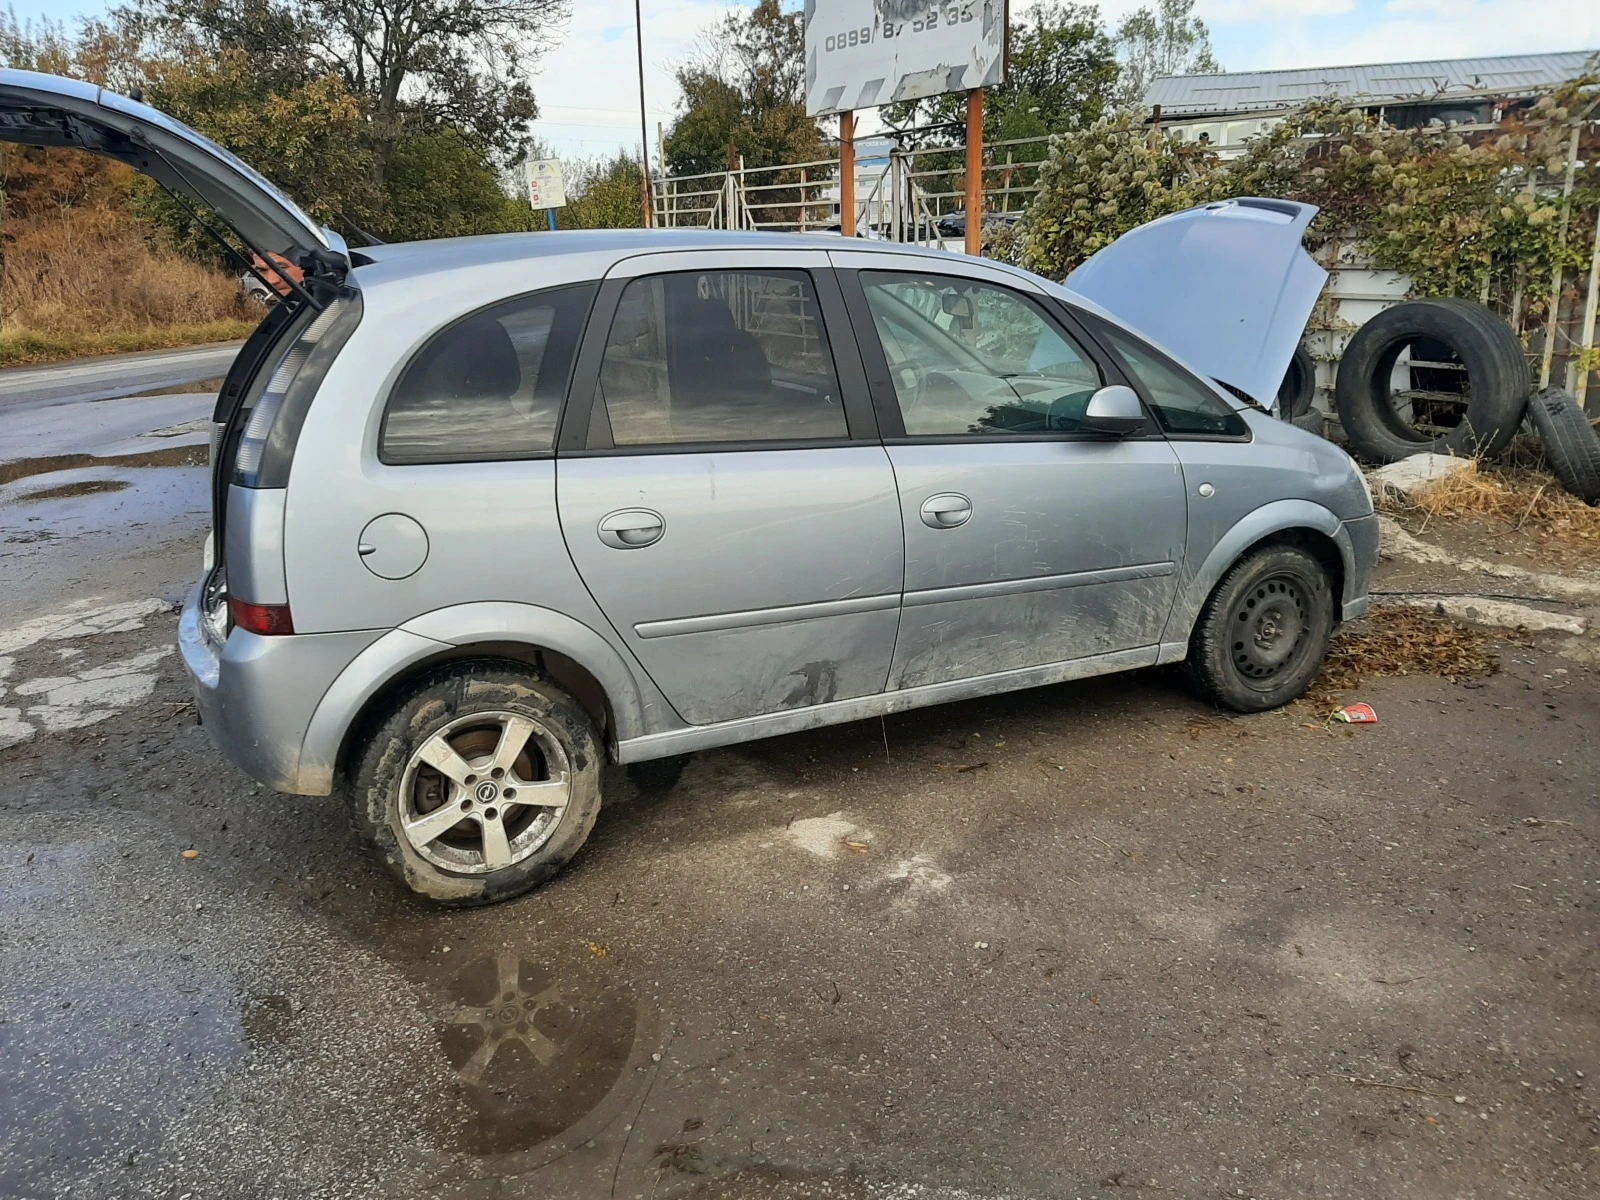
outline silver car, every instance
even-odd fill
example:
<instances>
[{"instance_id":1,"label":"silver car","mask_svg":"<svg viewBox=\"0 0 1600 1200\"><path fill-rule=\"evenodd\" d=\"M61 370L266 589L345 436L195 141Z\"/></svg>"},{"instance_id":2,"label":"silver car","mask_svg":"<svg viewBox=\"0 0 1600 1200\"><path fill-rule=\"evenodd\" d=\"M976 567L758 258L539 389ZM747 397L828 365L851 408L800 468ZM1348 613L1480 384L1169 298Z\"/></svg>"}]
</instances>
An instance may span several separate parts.
<instances>
[{"instance_id":1,"label":"silver car","mask_svg":"<svg viewBox=\"0 0 1600 1200\"><path fill-rule=\"evenodd\" d=\"M1363 614L1379 536L1365 482L1342 450L1234 397L1273 395L1323 279L1300 245L1312 209L1266 200L1211 206L1146 228L1094 258L1071 290L992 262L902 245L685 231L541 233L350 249L230 154L148 107L71 80L0 72L0 123L10 141L80 147L132 163L226 222L247 256L282 254L306 273L242 348L216 403L213 551L182 615L179 639L205 724L222 751L251 776L283 792L344 797L363 836L407 887L446 905L486 904L533 888L576 854L597 818L606 761L666 785L689 752L966 698L1180 661L1204 698L1237 711L1265 710L1299 697L1317 671L1335 624Z\"/></svg>"}]
</instances>

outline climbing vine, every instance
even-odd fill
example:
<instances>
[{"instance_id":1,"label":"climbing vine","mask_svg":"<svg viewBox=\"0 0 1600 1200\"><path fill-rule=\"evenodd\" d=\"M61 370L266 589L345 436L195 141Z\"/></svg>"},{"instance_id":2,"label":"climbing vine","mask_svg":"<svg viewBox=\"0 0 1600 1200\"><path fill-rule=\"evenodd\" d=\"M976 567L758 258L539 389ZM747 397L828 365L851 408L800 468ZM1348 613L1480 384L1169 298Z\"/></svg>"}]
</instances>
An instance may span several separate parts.
<instances>
[{"instance_id":1,"label":"climbing vine","mask_svg":"<svg viewBox=\"0 0 1600 1200\"><path fill-rule=\"evenodd\" d=\"M1274 129L1247 142L1242 155L1223 161L1209 147L1181 142L1146 128L1128 113L1055 137L1040 176L1041 191L1004 252L1031 268L1058 279L1133 226L1202 203L1250 194L1311 202L1321 209L1311 233L1313 243L1351 242L1376 266L1406 273L1417 295L1485 296L1533 315L1547 303L1552 274L1559 265L1571 280L1586 272L1600 190L1600 139L1595 133L1596 78L1575 80L1492 132L1464 134L1448 128L1398 129L1379 125L1372 115L1325 100L1311 100L1288 114ZM1572 132L1584 128L1565 238L1561 235L1561 195Z\"/></svg>"}]
</instances>

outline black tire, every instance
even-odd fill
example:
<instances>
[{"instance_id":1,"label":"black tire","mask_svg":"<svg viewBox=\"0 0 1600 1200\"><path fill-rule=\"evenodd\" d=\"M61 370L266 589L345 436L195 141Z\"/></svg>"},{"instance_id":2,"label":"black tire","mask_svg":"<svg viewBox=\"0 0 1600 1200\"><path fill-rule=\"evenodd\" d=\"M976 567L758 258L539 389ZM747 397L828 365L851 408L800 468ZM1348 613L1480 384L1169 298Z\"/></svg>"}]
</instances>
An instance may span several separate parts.
<instances>
[{"instance_id":1,"label":"black tire","mask_svg":"<svg viewBox=\"0 0 1600 1200\"><path fill-rule=\"evenodd\" d=\"M690 759L690 755L679 755L630 764L626 768L627 776L641 794L654 798L663 797L677 785Z\"/></svg>"},{"instance_id":2,"label":"black tire","mask_svg":"<svg viewBox=\"0 0 1600 1200\"><path fill-rule=\"evenodd\" d=\"M576 700L552 681L506 663L475 661L448 665L419 678L357 745L347 787L355 830L406 888L442 906L460 908L490 904L524 893L551 877L577 853L590 833L600 808L602 755L592 723ZM435 735L442 735L468 766L486 761L477 757L499 744L495 730L513 727L512 718L522 718L534 728L510 768L495 775L503 794L483 808L481 792L471 792L415 758ZM421 850L403 828L407 813L415 820L458 806L466 813L472 804L483 809L438 832ZM541 782L555 800L563 797L555 787L556 765L564 758L564 807L526 805L526 794ZM487 823L499 822L505 833L510 865L492 870ZM487 775L465 775L465 784L479 789L492 783ZM505 780L525 786L524 801L513 800L513 789ZM480 846L471 848L474 823Z\"/></svg>"},{"instance_id":3,"label":"black tire","mask_svg":"<svg viewBox=\"0 0 1600 1200\"><path fill-rule=\"evenodd\" d=\"M1491 457L1504 450L1520 426L1531 385L1526 357L1518 339L1500 318L1486 307L1456 298L1405 302L1382 311L1354 333L1339 363L1334 397L1340 421L1355 453L1370 461L1389 462L1422 452ZM1458 405L1424 400L1435 407L1432 430L1418 429L1404 420L1392 403L1389 381L1396 359L1409 344L1434 354L1446 349L1464 368L1470 394ZM1440 368L1414 368L1422 383L1435 386L1450 373Z\"/></svg>"},{"instance_id":4,"label":"black tire","mask_svg":"<svg viewBox=\"0 0 1600 1200\"><path fill-rule=\"evenodd\" d=\"M1295 546L1277 543L1247 553L1223 577L1203 607L1191 634L1185 672L1196 691L1214 704L1240 712L1256 712L1279 707L1301 697L1321 667L1334 624L1334 599L1327 570L1312 554Z\"/></svg>"},{"instance_id":5,"label":"black tire","mask_svg":"<svg viewBox=\"0 0 1600 1200\"><path fill-rule=\"evenodd\" d=\"M1530 398L1528 413L1532 423L1543 441L1550 466L1567 491L1592 505L1600 502L1600 437L1573 397L1562 389L1551 387Z\"/></svg>"},{"instance_id":6,"label":"black tire","mask_svg":"<svg viewBox=\"0 0 1600 1200\"><path fill-rule=\"evenodd\" d=\"M1304 417L1313 410L1315 391L1315 364L1310 354L1303 345L1297 345L1294 355L1278 390L1276 411L1279 418L1298 424L1296 418Z\"/></svg>"},{"instance_id":7,"label":"black tire","mask_svg":"<svg viewBox=\"0 0 1600 1200\"><path fill-rule=\"evenodd\" d=\"M1293 417L1290 422L1296 427L1321 436L1325 434L1326 415L1320 410L1313 408L1306 413Z\"/></svg>"}]
</instances>

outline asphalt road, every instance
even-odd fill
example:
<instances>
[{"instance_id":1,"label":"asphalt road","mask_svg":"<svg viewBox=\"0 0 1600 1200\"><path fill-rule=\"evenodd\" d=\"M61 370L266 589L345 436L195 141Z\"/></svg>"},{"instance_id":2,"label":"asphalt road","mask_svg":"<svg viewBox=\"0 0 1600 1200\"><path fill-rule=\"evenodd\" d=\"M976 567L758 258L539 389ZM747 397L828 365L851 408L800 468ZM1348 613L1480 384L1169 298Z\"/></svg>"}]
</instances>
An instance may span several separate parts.
<instances>
[{"instance_id":1,"label":"asphalt road","mask_svg":"<svg viewBox=\"0 0 1600 1200\"><path fill-rule=\"evenodd\" d=\"M644 797L614 770L594 838L563 875L532 896L484 911L440 914L400 892L360 851L338 800L270 795L218 758L188 704L169 601L196 576L205 521L203 467L128 464L125 444L183 424L189 397L140 410L84 403L1 476L0 561L0 1197L216 1198L346 1197L775 1200L1057 1200L1062 1197L1579 1199L1600 1193L1599 810L1600 708L1593 641L1497 634L1501 673L1461 684L1427 674L1368 682L1379 725L1330 729L1301 708L1239 720L1204 709L1163 670L1044 689L697 755L670 797ZM49 458L95 449L121 461L53 469Z\"/></svg>"},{"instance_id":2,"label":"asphalt road","mask_svg":"<svg viewBox=\"0 0 1600 1200\"><path fill-rule=\"evenodd\" d=\"M26 409L100 400L168 388L176 389L225 375L241 343L234 343L106 357L51 365L13 367L0 370L0 412L10 415Z\"/></svg>"}]
</instances>

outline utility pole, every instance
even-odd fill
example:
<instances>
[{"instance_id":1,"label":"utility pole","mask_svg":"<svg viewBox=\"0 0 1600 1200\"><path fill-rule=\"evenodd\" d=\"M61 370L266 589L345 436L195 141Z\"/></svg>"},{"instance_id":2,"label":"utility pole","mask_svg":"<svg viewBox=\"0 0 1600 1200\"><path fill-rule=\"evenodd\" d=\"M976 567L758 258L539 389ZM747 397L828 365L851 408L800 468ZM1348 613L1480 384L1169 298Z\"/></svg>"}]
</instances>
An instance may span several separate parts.
<instances>
[{"instance_id":1,"label":"utility pole","mask_svg":"<svg viewBox=\"0 0 1600 1200\"><path fill-rule=\"evenodd\" d=\"M983 114L984 92L981 87L968 92L965 199L966 219L965 250L968 255L981 255L982 245L983 188L982 183L983 157Z\"/></svg>"},{"instance_id":2,"label":"utility pole","mask_svg":"<svg viewBox=\"0 0 1600 1200\"><path fill-rule=\"evenodd\" d=\"M648 133L646 111L644 65L642 46L642 27L641 0L635 0L636 30L636 43L638 64L641 142L641 203L642 221L645 228L653 227L648 150Z\"/></svg>"}]
</instances>

